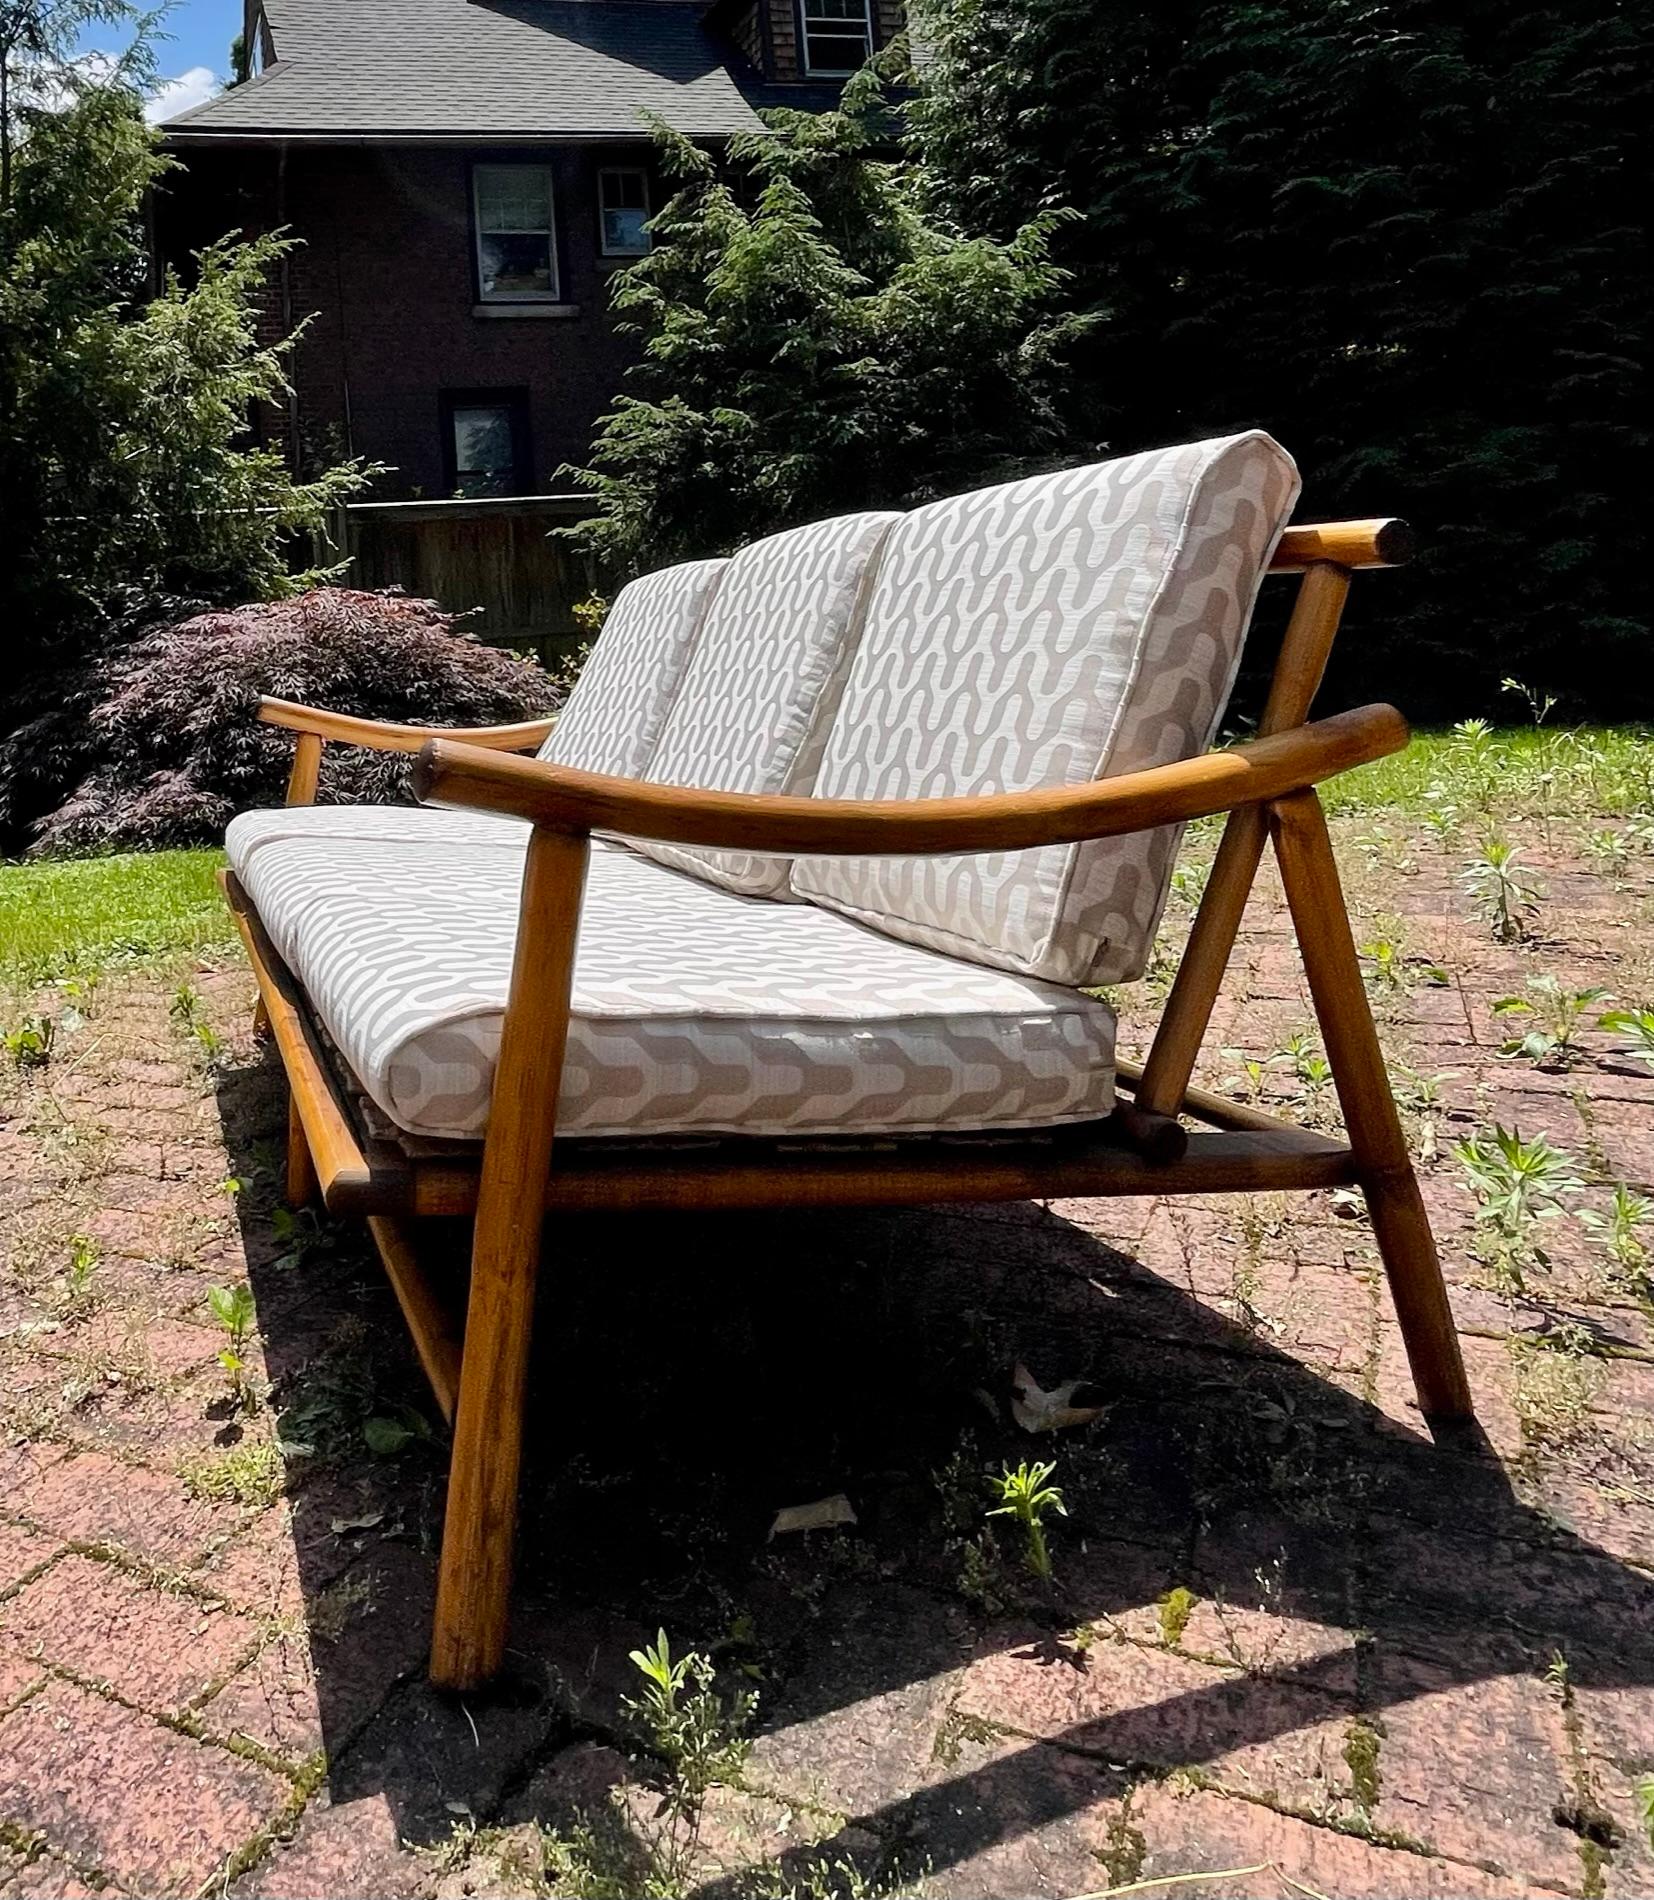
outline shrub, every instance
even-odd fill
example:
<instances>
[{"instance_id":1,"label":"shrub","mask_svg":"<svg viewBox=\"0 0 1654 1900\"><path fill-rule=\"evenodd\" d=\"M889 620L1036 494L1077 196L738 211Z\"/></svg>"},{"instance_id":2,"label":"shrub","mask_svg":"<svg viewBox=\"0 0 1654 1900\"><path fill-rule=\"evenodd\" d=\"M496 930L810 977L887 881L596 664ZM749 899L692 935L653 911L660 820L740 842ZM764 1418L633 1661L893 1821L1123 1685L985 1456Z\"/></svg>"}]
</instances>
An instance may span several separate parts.
<instances>
[{"instance_id":1,"label":"shrub","mask_svg":"<svg viewBox=\"0 0 1654 1900\"><path fill-rule=\"evenodd\" d=\"M35 853L139 848L213 841L237 810L280 802L292 753L292 734L256 722L257 700L267 694L379 720L475 725L538 717L554 709L558 693L535 663L479 642L432 602L395 594L324 587L284 600L207 613L154 627L99 670L88 698L81 775L70 797L38 826ZM405 798L408 757L330 745L324 754L319 798L331 802L372 802Z\"/></svg>"}]
</instances>

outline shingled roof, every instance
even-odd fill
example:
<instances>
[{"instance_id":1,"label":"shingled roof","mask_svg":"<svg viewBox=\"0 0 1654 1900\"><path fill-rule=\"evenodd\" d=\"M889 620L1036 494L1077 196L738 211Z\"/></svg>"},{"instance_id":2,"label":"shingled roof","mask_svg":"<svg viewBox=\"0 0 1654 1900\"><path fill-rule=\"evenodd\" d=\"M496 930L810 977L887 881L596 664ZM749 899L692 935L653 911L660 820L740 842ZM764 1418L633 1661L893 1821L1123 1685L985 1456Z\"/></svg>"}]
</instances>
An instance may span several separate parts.
<instances>
[{"instance_id":1,"label":"shingled roof","mask_svg":"<svg viewBox=\"0 0 1654 1900\"><path fill-rule=\"evenodd\" d=\"M259 76L166 123L163 130L177 140L284 137L361 139L637 137L651 112L689 136L719 136L760 127L717 42L702 24L705 7L696 0L264 0L275 58Z\"/></svg>"}]
</instances>

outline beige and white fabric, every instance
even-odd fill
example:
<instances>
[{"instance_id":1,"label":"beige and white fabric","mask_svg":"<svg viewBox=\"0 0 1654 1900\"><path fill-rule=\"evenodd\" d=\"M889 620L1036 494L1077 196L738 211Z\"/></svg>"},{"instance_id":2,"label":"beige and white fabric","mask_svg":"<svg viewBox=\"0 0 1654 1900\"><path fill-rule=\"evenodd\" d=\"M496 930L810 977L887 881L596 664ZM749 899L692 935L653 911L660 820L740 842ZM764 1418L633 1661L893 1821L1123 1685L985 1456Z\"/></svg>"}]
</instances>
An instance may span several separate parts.
<instances>
[{"instance_id":1,"label":"beige and white fabric","mask_svg":"<svg viewBox=\"0 0 1654 1900\"><path fill-rule=\"evenodd\" d=\"M1267 434L1256 432L1132 456L947 499L911 512L887 538L857 652L815 784L822 797L913 798L1008 792L1081 782L1192 757L1210 744L1231 688L1257 590L1299 490L1294 463ZM984 964L1070 984L1125 981L1141 973L1157 925L1179 833L1172 827L1117 840L966 857L798 861L793 891L895 936Z\"/></svg>"},{"instance_id":2,"label":"beige and white fabric","mask_svg":"<svg viewBox=\"0 0 1654 1900\"><path fill-rule=\"evenodd\" d=\"M937 956L814 907L742 897L623 850L594 852L582 911L559 1131L597 1136L726 1133L803 1136L1040 1127L1104 1116L1113 1105L1113 1012L1077 992ZM245 882L267 930L366 1091L405 1130L435 1137L478 1137L486 1125L514 945L523 858L520 851L341 840L273 841L249 857Z\"/></svg>"},{"instance_id":3,"label":"beige and white fabric","mask_svg":"<svg viewBox=\"0 0 1654 1900\"><path fill-rule=\"evenodd\" d=\"M528 822L510 816L433 807L366 804L306 805L249 810L234 817L226 829L225 848L231 869L245 882L245 870L253 854L270 844L292 839L355 840L371 844L502 846L522 852L528 831Z\"/></svg>"},{"instance_id":4,"label":"beige and white fabric","mask_svg":"<svg viewBox=\"0 0 1654 1900\"><path fill-rule=\"evenodd\" d=\"M759 540L733 557L714 597L656 750L644 776L656 782L749 793L806 793L811 790L860 629L868 582L881 544L898 515L868 512L819 522ZM749 895L787 895L788 860L633 841L648 856Z\"/></svg>"},{"instance_id":5,"label":"beige and white fabric","mask_svg":"<svg viewBox=\"0 0 1654 1900\"><path fill-rule=\"evenodd\" d=\"M692 650L701 633L707 610L730 563L717 559L679 564L636 579L620 590L553 731L540 748L538 757L570 768L630 778L644 777L681 685Z\"/></svg>"}]
</instances>

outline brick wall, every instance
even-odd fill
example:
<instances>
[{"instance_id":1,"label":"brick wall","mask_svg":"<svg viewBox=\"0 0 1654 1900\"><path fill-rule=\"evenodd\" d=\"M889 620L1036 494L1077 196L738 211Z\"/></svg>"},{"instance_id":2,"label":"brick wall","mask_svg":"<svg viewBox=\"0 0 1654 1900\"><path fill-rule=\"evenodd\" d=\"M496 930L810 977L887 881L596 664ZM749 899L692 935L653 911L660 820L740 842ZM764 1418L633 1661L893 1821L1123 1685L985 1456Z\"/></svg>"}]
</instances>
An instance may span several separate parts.
<instances>
[{"instance_id":1,"label":"brick wall","mask_svg":"<svg viewBox=\"0 0 1654 1900\"><path fill-rule=\"evenodd\" d=\"M271 417L269 425L285 431L294 419L306 462L348 451L393 465L376 490L385 499L446 492L439 402L443 389L525 389L528 396L534 486L547 489L560 462L584 460L597 418L610 406L636 345L615 331L605 295L614 262L600 258L597 237L597 170L605 163L648 163L648 148L632 145L483 154L554 166L562 295L579 313L555 317L476 316L467 153L436 148L291 148L284 171L270 148L194 149L157 199L157 228L164 255L173 260L226 229L264 230L284 221L302 241L269 296L266 321L274 327L284 306L312 320L292 359L297 418Z\"/></svg>"}]
</instances>

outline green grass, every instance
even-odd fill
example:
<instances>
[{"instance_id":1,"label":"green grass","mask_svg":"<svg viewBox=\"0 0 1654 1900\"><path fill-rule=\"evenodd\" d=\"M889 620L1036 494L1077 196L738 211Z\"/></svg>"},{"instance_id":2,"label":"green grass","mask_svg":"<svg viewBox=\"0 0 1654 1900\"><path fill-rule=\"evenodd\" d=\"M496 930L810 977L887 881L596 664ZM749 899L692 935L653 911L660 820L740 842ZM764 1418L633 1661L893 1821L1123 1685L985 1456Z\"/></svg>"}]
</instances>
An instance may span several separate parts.
<instances>
[{"instance_id":1,"label":"green grass","mask_svg":"<svg viewBox=\"0 0 1654 1900\"><path fill-rule=\"evenodd\" d=\"M223 854L210 850L175 850L23 864L0 864L0 981L13 988L26 988L126 960L222 946L234 940L234 928L214 880Z\"/></svg>"},{"instance_id":2,"label":"green grass","mask_svg":"<svg viewBox=\"0 0 1654 1900\"><path fill-rule=\"evenodd\" d=\"M1445 803L1465 809L1488 808L1510 815L1538 812L1554 817L1617 816L1654 812L1654 736L1647 727L1528 727L1494 728L1481 739L1462 730L1418 732L1408 750L1352 771L1321 789L1329 811L1351 813L1383 808L1421 816Z\"/></svg>"}]
</instances>

